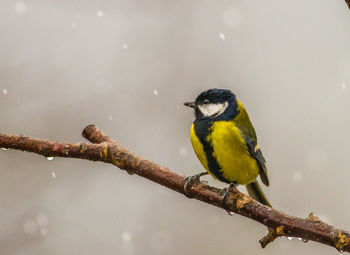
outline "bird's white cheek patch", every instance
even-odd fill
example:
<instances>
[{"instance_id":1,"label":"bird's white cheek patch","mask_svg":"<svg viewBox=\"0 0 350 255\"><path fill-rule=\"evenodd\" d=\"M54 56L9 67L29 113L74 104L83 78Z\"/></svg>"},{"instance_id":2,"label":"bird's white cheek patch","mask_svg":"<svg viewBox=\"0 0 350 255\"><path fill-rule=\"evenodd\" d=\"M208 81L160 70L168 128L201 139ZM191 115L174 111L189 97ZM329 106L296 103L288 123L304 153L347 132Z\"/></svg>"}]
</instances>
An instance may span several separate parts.
<instances>
[{"instance_id":1,"label":"bird's white cheek patch","mask_svg":"<svg viewBox=\"0 0 350 255\"><path fill-rule=\"evenodd\" d=\"M202 116L209 117L215 115L219 115L223 113L226 109L228 106L228 102L224 102L226 103L210 104L199 105L198 107L201 112L204 115Z\"/></svg>"}]
</instances>

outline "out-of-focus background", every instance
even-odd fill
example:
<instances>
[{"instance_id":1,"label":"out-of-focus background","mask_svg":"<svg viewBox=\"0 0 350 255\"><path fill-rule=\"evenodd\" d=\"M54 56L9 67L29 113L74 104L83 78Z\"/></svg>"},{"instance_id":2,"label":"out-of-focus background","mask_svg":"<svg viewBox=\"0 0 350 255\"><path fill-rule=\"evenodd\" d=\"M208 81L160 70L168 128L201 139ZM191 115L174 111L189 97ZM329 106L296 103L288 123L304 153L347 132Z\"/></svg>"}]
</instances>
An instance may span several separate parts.
<instances>
[{"instance_id":1,"label":"out-of-focus background","mask_svg":"<svg viewBox=\"0 0 350 255\"><path fill-rule=\"evenodd\" d=\"M68 0L54 1L33 0L29 1L0 0L0 133L27 135L50 140L80 142L82 129L93 122L115 139L135 152L185 175L197 173L203 170L192 150L189 138L189 130L194 114L181 103L195 98L202 90L213 87L231 88L244 103L256 128L260 145L267 160L271 186L264 190L275 207L296 216L305 217L312 211L328 222L350 230L350 205L348 201L350 170L350 25L349 10L343 1L326 0L294 1L265 0L205 1L123 0L87 1ZM33 154L10 150L0 152L0 255L63 254L241 254L331 254L337 251L323 245L280 238L263 250L257 241L267 232L265 227L240 216L230 216L224 211L185 197L137 176L132 176L110 165L79 160L56 158L52 160ZM224 186L206 176L209 183L219 187Z\"/></svg>"}]
</instances>

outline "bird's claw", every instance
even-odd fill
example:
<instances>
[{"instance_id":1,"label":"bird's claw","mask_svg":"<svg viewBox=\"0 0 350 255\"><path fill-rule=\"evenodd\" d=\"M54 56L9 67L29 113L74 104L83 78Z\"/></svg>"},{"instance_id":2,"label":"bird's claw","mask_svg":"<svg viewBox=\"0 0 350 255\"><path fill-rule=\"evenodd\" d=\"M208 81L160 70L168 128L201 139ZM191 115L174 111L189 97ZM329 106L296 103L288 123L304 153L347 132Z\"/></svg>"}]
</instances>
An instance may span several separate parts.
<instances>
[{"instance_id":1,"label":"bird's claw","mask_svg":"<svg viewBox=\"0 0 350 255\"><path fill-rule=\"evenodd\" d=\"M223 207L228 213L230 215L232 215L232 210L231 210L227 207L226 200L230 192L230 190L231 190L237 186L237 184L236 183L232 183L228 186L230 187L226 187L223 189L224 193L223 193L221 202Z\"/></svg>"},{"instance_id":2,"label":"bird's claw","mask_svg":"<svg viewBox=\"0 0 350 255\"><path fill-rule=\"evenodd\" d=\"M185 178L184 179L185 184L184 185L184 193L187 197L191 198L194 196L191 196L189 191L194 183L195 183L200 181L200 177L209 173L205 172L204 172L191 176L189 176Z\"/></svg>"}]
</instances>

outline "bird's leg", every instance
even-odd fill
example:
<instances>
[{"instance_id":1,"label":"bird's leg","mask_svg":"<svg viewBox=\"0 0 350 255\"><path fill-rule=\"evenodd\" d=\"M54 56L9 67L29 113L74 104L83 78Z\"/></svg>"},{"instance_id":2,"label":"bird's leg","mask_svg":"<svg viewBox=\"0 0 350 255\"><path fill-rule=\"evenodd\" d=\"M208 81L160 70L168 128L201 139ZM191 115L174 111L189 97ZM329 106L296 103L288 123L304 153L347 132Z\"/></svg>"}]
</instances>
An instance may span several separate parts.
<instances>
[{"instance_id":1,"label":"bird's leg","mask_svg":"<svg viewBox=\"0 0 350 255\"><path fill-rule=\"evenodd\" d=\"M231 190L237 186L237 183L233 182L235 183L230 183L229 187L227 189L227 187L223 189L224 193L222 197L222 200L221 200L223 208L226 210L229 215L232 215L233 214L231 210L228 207L227 209L226 203L226 199L229 194L230 190Z\"/></svg>"},{"instance_id":2,"label":"bird's leg","mask_svg":"<svg viewBox=\"0 0 350 255\"><path fill-rule=\"evenodd\" d=\"M208 174L208 172L204 172L191 176L189 176L184 179L185 184L184 185L184 192L187 197L191 198L191 196L189 194L189 190L194 183L200 181L200 177L204 175Z\"/></svg>"}]
</instances>

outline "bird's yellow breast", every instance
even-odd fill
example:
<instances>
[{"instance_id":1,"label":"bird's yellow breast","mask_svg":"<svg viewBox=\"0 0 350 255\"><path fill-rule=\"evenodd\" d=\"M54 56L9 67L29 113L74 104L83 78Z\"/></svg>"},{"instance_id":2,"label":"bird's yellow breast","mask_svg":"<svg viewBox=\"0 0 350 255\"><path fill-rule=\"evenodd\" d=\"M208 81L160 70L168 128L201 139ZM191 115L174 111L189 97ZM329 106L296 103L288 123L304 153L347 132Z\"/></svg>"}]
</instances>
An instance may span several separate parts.
<instances>
[{"instance_id":1,"label":"bird's yellow breast","mask_svg":"<svg viewBox=\"0 0 350 255\"><path fill-rule=\"evenodd\" d=\"M227 179L233 182L237 182L239 184L246 184L256 179L259 172L259 168L255 159L250 154L246 144L237 127L233 121L215 121L211 127L212 131L211 135L208 136L208 140L212 146L214 151L214 156L219 164L222 168L223 176Z\"/></svg>"},{"instance_id":2,"label":"bird's yellow breast","mask_svg":"<svg viewBox=\"0 0 350 255\"><path fill-rule=\"evenodd\" d=\"M239 184L246 184L252 182L258 176L259 170L257 162L250 154L244 139L241 135L239 130L233 121L214 121L210 129L209 135L205 138L213 149L213 156L221 168L220 171L225 179L231 182L235 182ZM213 175L208 167L207 157L202 144L195 133L194 127L192 124L191 131L191 140L195 153L206 170Z\"/></svg>"},{"instance_id":3,"label":"bird's yellow breast","mask_svg":"<svg viewBox=\"0 0 350 255\"><path fill-rule=\"evenodd\" d=\"M190 132L190 135L192 146L195 152L197 157L205 169L210 173L209 169L208 168L208 163L206 157L205 151L204 150L203 145L200 141L195 132L194 125L195 124L192 124Z\"/></svg>"}]
</instances>

